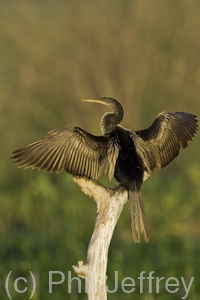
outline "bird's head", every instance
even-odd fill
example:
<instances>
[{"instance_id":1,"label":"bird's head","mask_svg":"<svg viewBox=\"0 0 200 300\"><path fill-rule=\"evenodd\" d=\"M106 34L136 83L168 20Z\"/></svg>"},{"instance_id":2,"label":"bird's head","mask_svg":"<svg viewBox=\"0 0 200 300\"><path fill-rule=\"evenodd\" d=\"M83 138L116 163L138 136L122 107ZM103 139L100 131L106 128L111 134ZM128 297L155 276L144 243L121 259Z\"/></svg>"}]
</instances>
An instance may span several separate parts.
<instances>
[{"instance_id":1,"label":"bird's head","mask_svg":"<svg viewBox=\"0 0 200 300\"><path fill-rule=\"evenodd\" d=\"M105 105L110 107L111 109L112 107L113 112L108 112L105 114L103 116L100 124L102 133L104 134L112 132L118 124L122 121L124 113L123 107L122 106L116 99L109 97L101 97L98 99L86 99L81 101L97 103Z\"/></svg>"}]
</instances>

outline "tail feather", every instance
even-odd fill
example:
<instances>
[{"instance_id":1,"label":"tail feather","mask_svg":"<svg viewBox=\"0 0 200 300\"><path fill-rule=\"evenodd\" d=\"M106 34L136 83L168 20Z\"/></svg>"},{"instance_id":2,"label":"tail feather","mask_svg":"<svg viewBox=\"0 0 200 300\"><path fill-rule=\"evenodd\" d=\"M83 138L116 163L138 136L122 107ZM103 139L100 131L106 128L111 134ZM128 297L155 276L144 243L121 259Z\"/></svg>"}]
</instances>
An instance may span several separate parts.
<instances>
[{"instance_id":1,"label":"tail feather","mask_svg":"<svg viewBox=\"0 0 200 300\"><path fill-rule=\"evenodd\" d=\"M140 238L143 233L144 239L147 243L149 239L149 231L147 219L143 202L140 193L136 191L129 191L130 209L131 221L131 225L132 235L134 242L139 243L140 243Z\"/></svg>"}]
</instances>

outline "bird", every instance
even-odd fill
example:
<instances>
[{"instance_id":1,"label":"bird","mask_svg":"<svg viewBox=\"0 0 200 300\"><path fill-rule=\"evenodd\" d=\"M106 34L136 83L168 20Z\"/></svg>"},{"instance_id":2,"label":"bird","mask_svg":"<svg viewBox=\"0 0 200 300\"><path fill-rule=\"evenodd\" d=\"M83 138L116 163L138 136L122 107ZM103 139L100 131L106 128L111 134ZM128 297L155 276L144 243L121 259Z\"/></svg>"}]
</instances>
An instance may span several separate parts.
<instances>
[{"instance_id":1,"label":"bird","mask_svg":"<svg viewBox=\"0 0 200 300\"><path fill-rule=\"evenodd\" d=\"M81 101L102 104L108 106L111 110L102 116L100 124L102 135L98 136L92 134L79 127L58 128L50 131L47 136L16 150L12 154L12 158L20 167L36 169L36 168L58 173L65 171L75 177L80 177L95 181L103 174L112 180L113 176L126 191L127 189L130 206L131 230L134 243L140 243L141 237L143 236L144 241L148 242L150 237L148 222L141 194L141 187L143 183L151 174L155 168L162 169L177 157L181 148L187 148L188 142L193 140L198 130L198 123L197 116L193 114L185 112L169 112L165 111L158 114L156 118L148 128L136 131L122 127L120 124L123 119L124 113L124 109L119 101L110 97L101 97L98 99L86 99Z\"/></svg>"}]
</instances>

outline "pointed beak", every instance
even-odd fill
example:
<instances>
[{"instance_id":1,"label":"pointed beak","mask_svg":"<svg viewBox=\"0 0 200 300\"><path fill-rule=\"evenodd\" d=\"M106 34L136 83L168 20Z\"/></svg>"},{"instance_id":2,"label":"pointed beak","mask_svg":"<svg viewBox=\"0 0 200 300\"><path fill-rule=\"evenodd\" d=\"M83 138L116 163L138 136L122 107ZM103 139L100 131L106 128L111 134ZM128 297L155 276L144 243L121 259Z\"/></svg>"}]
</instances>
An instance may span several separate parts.
<instances>
[{"instance_id":1,"label":"pointed beak","mask_svg":"<svg viewBox=\"0 0 200 300\"><path fill-rule=\"evenodd\" d=\"M81 99L81 101L87 102L98 103L106 105L103 101L95 99Z\"/></svg>"}]
</instances>

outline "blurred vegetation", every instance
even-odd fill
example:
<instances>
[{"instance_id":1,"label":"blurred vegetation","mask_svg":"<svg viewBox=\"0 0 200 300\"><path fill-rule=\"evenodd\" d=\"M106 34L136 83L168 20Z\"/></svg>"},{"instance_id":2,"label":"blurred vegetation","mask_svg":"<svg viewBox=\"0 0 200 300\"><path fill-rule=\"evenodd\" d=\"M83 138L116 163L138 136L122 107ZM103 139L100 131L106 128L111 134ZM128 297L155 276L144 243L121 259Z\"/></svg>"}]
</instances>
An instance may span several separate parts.
<instances>
[{"instance_id":1,"label":"blurred vegetation","mask_svg":"<svg viewBox=\"0 0 200 300\"><path fill-rule=\"evenodd\" d=\"M45 135L48 130L60 127L77 125L95 134L100 134L99 121L106 108L97 105L81 103L80 99L104 96L111 96L121 101L125 110L124 126L136 129L147 127L160 111L190 111L200 116L200 38L200 2L196 0L158 1L122 0L44 1L0 1L0 134L1 138L0 157L1 161L0 178L0 299L8 299L4 287L6 277L12 269L10 289L13 299L28 299L31 293L18 294L11 288L15 278L22 276L27 277L31 270L39 281L34 299L86 299L85 293L78 294L75 282L71 294L67 292L67 273L78 260L85 260L87 247L93 229L96 213L95 203L83 194L68 174L57 175L28 170L17 169L10 160L11 151ZM153 175L143 186L142 192L151 231L151 239L149 243L134 244L131 239L128 203L126 205L115 230L109 253L108 276L108 285L111 291L114 287L114 271L119 271L119 280L129 276L136 280L141 271L155 271L155 277L184 277L189 283L191 276L195 277L188 298L194 300L200 297L200 238L200 223L199 218L200 204L199 135L172 164L162 171L155 171ZM135 298L149 300L181 299L185 294L183 288L175 294L168 294L162 284L160 294L149 294L147 285L144 294L140 294L138 287L132 294L126 294L120 289L117 294L109 294L108 299L130 299ZM48 272L52 270L65 272L66 282L53 288L53 294L48 294Z\"/></svg>"}]
</instances>

